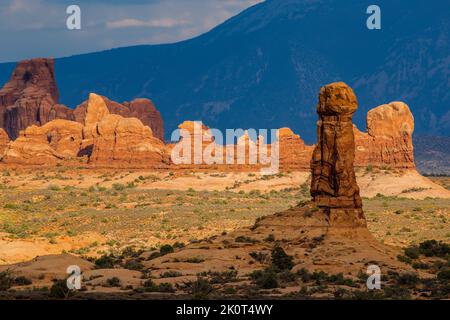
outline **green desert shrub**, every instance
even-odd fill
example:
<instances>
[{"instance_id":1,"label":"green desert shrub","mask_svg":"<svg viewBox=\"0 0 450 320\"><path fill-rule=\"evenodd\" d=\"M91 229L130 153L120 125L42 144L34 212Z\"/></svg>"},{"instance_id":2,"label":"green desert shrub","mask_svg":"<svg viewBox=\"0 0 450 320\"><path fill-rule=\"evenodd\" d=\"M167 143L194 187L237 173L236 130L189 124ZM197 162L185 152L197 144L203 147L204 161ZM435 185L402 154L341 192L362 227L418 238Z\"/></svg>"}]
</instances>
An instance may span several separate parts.
<instances>
[{"instance_id":1,"label":"green desert shrub","mask_svg":"<svg viewBox=\"0 0 450 320\"><path fill-rule=\"evenodd\" d=\"M253 272L250 274L250 278L254 281L257 286L262 289L271 289L278 288L279 285L276 272L273 269L270 268L262 270L257 270Z\"/></svg>"},{"instance_id":2,"label":"green desert shrub","mask_svg":"<svg viewBox=\"0 0 450 320\"><path fill-rule=\"evenodd\" d=\"M140 270L144 269L144 265L137 259L131 259L124 263L123 266L124 269L140 271Z\"/></svg>"},{"instance_id":3,"label":"green desert shrub","mask_svg":"<svg viewBox=\"0 0 450 320\"><path fill-rule=\"evenodd\" d=\"M145 281L143 285L146 292L154 292L167 293L171 293L175 292L175 289L174 289L172 284L168 283L155 284L150 278L149 280Z\"/></svg>"},{"instance_id":4,"label":"green desert shrub","mask_svg":"<svg viewBox=\"0 0 450 320\"><path fill-rule=\"evenodd\" d=\"M192 281L185 284L185 290L196 300L203 300L208 299L210 295L214 292L214 288L213 287L209 282L208 280L202 277L198 277L196 281Z\"/></svg>"},{"instance_id":5,"label":"green desert shrub","mask_svg":"<svg viewBox=\"0 0 450 320\"><path fill-rule=\"evenodd\" d=\"M94 261L95 264L98 269L110 269L114 268L115 262L116 264L116 259L111 255L104 255Z\"/></svg>"},{"instance_id":6,"label":"green desert shrub","mask_svg":"<svg viewBox=\"0 0 450 320\"><path fill-rule=\"evenodd\" d=\"M11 276L10 272L8 271L3 271L5 272L0 272L0 291L6 291L11 288L14 282L14 280Z\"/></svg>"},{"instance_id":7,"label":"green desert shrub","mask_svg":"<svg viewBox=\"0 0 450 320\"><path fill-rule=\"evenodd\" d=\"M30 285L32 284L32 280L24 276L19 276L14 279L14 284L18 286L25 286Z\"/></svg>"},{"instance_id":8,"label":"green desert shrub","mask_svg":"<svg viewBox=\"0 0 450 320\"><path fill-rule=\"evenodd\" d=\"M174 252L174 250L172 246L167 244L168 245L165 245L161 246L160 250L160 254L161 256L169 254Z\"/></svg>"},{"instance_id":9,"label":"green desert shrub","mask_svg":"<svg viewBox=\"0 0 450 320\"><path fill-rule=\"evenodd\" d=\"M272 258L272 265L277 269L282 271L285 270L290 270L294 267L293 258L292 256L287 255L283 248L281 246L277 245L273 248L271 256Z\"/></svg>"},{"instance_id":10,"label":"green desert shrub","mask_svg":"<svg viewBox=\"0 0 450 320\"><path fill-rule=\"evenodd\" d=\"M113 187L113 189L117 191L121 191L125 190L126 186L122 184L118 183L114 183L112 187Z\"/></svg>"},{"instance_id":11,"label":"green desert shrub","mask_svg":"<svg viewBox=\"0 0 450 320\"><path fill-rule=\"evenodd\" d=\"M113 277L111 278L110 278L106 280L106 284L110 287L120 287L121 285L121 280L117 277Z\"/></svg>"},{"instance_id":12,"label":"green desert shrub","mask_svg":"<svg viewBox=\"0 0 450 320\"><path fill-rule=\"evenodd\" d=\"M67 286L67 280L66 279L62 280L56 280L50 289L50 297L58 299L66 299L71 295L71 291Z\"/></svg>"}]
</instances>

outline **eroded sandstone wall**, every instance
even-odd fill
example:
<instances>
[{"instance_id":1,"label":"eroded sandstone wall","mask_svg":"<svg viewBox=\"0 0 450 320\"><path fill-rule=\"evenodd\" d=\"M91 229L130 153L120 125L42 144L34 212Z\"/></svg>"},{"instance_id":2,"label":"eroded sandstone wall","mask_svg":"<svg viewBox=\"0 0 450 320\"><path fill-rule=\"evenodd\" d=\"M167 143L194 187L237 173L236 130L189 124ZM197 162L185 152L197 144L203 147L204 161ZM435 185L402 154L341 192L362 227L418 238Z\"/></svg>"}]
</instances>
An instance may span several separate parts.
<instances>
[{"instance_id":1,"label":"eroded sandstone wall","mask_svg":"<svg viewBox=\"0 0 450 320\"><path fill-rule=\"evenodd\" d=\"M414 118L408 106L402 102L391 102L391 103L380 106L369 111L367 117L367 133L363 133L355 127L356 151L355 165L360 166L364 166L371 165L375 167L387 167L401 169L408 169L415 168L414 157L414 150L412 138L414 130Z\"/></svg>"},{"instance_id":2,"label":"eroded sandstone wall","mask_svg":"<svg viewBox=\"0 0 450 320\"><path fill-rule=\"evenodd\" d=\"M92 143L92 153L89 158L89 163L95 166L119 168L155 168L162 167L168 163L164 143L159 139L153 136L151 128L144 125L138 118L125 118L119 115L111 114L100 96L91 94L89 99L83 132L85 142L84 145Z\"/></svg>"},{"instance_id":3,"label":"eroded sandstone wall","mask_svg":"<svg viewBox=\"0 0 450 320\"><path fill-rule=\"evenodd\" d=\"M0 91L0 128L4 129L11 139L16 139L21 131L32 125L42 125L54 119L73 119L72 111L68 108L62 105L58 104L58 91L55 79L54 64L53 59L33 59L19 62L10 79Z\"/></svg>"},{"instance_id":4,"label":"eroded sandstone wall","mask_svg":"<svg viewBox=\"0 0 450 320\"><path fill-rule=\"evenodd\" d=\"M53 120L62 119L83 123L86 115L87 101L73 110L59 103L59 94L55 78L54 59L33 59L19 62L16 67L10 79L0 91L0 127L5 130L11 139L16 139L21 131L32 125L41 126ZM164 142L164 130L162 117L150 99L136 99L130 102L118 103L103 97L110 112L125 117L134 117L139 119L153 130L154 135Z\"/></svg>"},{"instance_id":5,"label":"eroded sandstone wall","mask_svg":"<svg viewBox=\"0 0 450 320\"><path fill-rule=\"evenodd\" d=\"M137 118L146 126L150 127L152 130L153 136L164 142L164 129L163 120L160 113L156 108L151 100L147 99L139 98L129 102L118 103L103 96L102 97L108 110L112 114L120 115L125 118ZM73 111L75 121L82 123L84 123L87 111L88 101L86 101L76 107Z\"/></svg>"},{"instance_id":6,"label":"eroded sandstone wall","mask_svg":"<svg viewBox=\"0 0 450 320\"><path fill-rule=\"evenodd\" d=\"M43 159L51 159L48 164L70 157L89 157L91 163L122 167L137 165L141 167L155 167L158 162L164 165L170 164L171 151L181 143L164 145L164 135L163 120L151 101L147 99L136 99L130 102L118 103L101 96L93 94L74 110L58 104L58 91L55 79L54 63L52 59L35 59L19 62L9 82L0 91L0 128L4 128L7 137L0 135L0 157L5 150L9 153L4 158L4 162L14 163L14 159L24 158L21 163L43 163ZM397 169L415 169L412 136L414 129L414 118L408 106L401 102L393 102L370 110L367 116L367 132L362 132L354 127L356 149L355 154L355 165L360 168L369 166ZM210 160L217 155L215 148L218 144L210 135L209 128L204 125L199 136L194 136L194 122L186 121L180 125L180 129L192 131L192 164L171 165L175 169L217 169L234 171L245 170L261 170L261 165L250 160L255 158L260 159L259 149L266 146L260 136L249 138L248 133L240 137L235 145L224 145L222 149L222 164L217 164ZM315 146L307 146L301 137L288 128L281 128L279 132L279 159L280 169L286 171L308 171ZM195 162L194 141L199 139L203 142L202 155L207 147L211 151L208 161ZM53 122L55 120L76 121L79 125L69 125L68 128L81 128L82 134L81 143L79 137L60 128L61 122ZM36 137L46 135L49 145L56 153L38 150L44 148L43 139ZM50 129L36 129L52 122L52 134L46 131ZM261 149L267 151L266 157L271 157L271 145ZM151 157L147 152L153 148L157 148ZM63 141L60 147L55 144L56 139ZM243 149L246 154L239 158L239 151ZM97 106L89 112L89 104ZM98 131L99 127L105 131L101 135ZM112 145L112 138L120 140ZM231 158L231 164L227 164L226 158ZM16 143L7 141L21 139ZM129 117L140 120L127 120ZM66 146L71 145L69 149L63 150Z\"/></svg>"}]
</instances>

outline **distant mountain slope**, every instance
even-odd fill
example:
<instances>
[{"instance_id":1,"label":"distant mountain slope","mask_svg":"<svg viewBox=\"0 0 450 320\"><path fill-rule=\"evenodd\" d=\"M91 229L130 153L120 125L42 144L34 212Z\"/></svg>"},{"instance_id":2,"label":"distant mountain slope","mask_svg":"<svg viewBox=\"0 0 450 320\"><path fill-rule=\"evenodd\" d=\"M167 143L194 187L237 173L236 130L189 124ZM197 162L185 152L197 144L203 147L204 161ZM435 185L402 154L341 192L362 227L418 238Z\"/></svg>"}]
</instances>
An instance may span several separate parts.
<instances>
[{"instance_id":1,"label":"distant mountain slope","mask_svg":"<svg viewBox=\"0 0 450 320\"><path fill-rule=\"evenodd\" d=\"M220 128L275 128L289 126L310 143L315 141L315 108L319 87L336 80L342 80L353 86L361 105L355 120L361 129L365 128L364 118L368 109L395 100L402 100L409 104L416 117L417 133L450 133L450 85L448 81L450 72L449 15L450 0L443 0L428 2L420 0L377 0L382 10L382 31L371 31L366 28L366 8L373 2L366 0L269 0L250 8L200 37L174 44L130 47L59 59L56 62L56 74L60 90L61 102L73 107L85 100L89 92L96 92L117 101L131 100L137 97L150 97L161 112L166 125L167 139L179 123L187 119L204 121L208 126ZM0 80L5 80L5 73L13 67L0 65Z\"/></svg>"},{"instance_id":2,"label":"distant mountain slope","mask_svg":"<svg viewBox=\"0 0 450 320\"><path fill-rule=\"evenodd\" d=\"M419 171L426 174L441 174L450 175L450 137L429 136L423 135L417 135L414 137L415 155L415 161Z\"/></svg>"}]
</instances>

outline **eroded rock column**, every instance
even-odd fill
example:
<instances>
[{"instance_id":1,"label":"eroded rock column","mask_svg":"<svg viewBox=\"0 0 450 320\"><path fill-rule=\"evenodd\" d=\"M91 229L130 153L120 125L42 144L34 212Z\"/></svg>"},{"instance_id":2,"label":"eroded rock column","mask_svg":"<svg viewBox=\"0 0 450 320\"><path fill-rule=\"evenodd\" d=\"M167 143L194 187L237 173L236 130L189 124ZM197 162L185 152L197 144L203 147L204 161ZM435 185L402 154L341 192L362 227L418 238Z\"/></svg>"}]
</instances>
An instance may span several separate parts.
<instances>
[{"instance_id":1,"label":"eroded rock column","mask_svg":"<svg viewBox=\"0 0 450 320\"><path fill-rule=\"evenodd\" d=\"M365 220L362 208L362 202L354 171L355 145L352 118L359 104L352 89L344 83L338 82L327 85L321 89L317 111L319 116L318 127L318 142L311 161L312 177L311 192L314 202L328 214L330 225L365 225Z\"/></svg>"}]
</instances>

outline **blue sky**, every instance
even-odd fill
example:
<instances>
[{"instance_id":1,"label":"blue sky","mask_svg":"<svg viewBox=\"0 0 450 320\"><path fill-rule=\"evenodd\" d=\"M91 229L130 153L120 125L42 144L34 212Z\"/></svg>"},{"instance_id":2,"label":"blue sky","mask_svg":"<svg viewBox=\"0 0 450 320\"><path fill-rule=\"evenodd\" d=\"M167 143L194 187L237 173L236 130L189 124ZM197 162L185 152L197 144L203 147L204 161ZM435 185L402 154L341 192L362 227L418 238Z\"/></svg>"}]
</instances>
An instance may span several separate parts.
<instances>
[{"instance_id":1,"label":"blue sky","mask_svg":"<svg viewBox=\"0 0 450 320\"><path fill-rule=\"evenodd\" d=\"M0 0L0 39L2 39L2 48L0 52L0 62L14 61L36 57L59 57L131 45L167 43L187 39L205 32L248 7L264 0L118 0ZM80 5L82 17L82 30L75 30L71 31L66 28L66 7L72 4Z\"/></svg>"}]
</instances>

